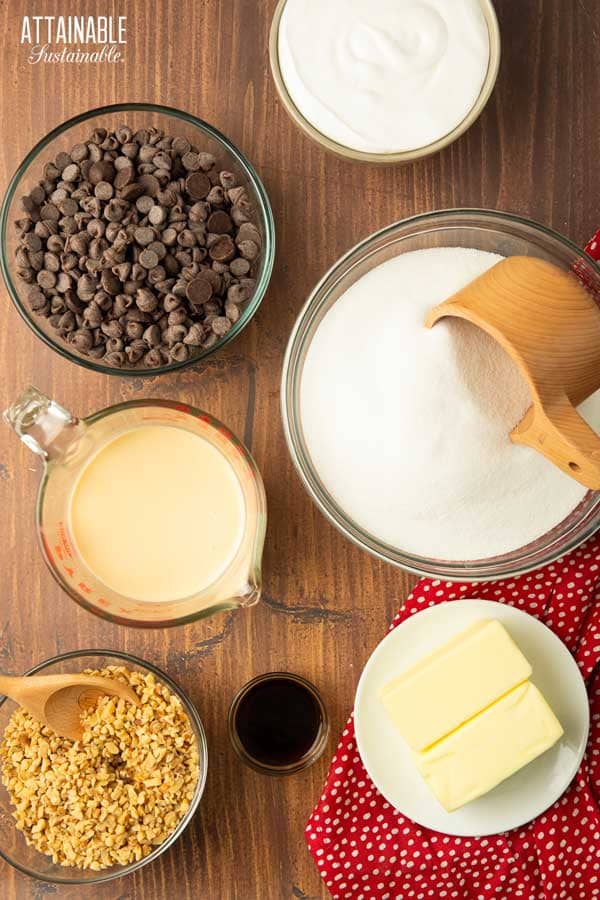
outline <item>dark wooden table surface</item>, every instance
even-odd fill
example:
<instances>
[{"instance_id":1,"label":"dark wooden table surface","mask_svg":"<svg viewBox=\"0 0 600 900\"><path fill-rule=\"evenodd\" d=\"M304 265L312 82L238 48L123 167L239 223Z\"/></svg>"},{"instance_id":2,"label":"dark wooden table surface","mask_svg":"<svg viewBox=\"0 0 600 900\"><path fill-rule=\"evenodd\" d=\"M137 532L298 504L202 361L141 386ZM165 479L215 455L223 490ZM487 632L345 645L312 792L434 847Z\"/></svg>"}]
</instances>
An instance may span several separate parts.
<instances>
[{"instance_id":1,"label":"dark wooden table surface","mask_svg":"<svg viewBox=\"0 0 600 900\"><path fill-rule=\"evenodd\" d=\"M264 595L260 605L170 631L142 631L113 626L78 608L52 581L37 550L32 518L39 474L35 459L7 428L0 428L0 669L15 674L58 652L89 646L129 650L167 669L191 694L206 725L210 754L208 784L199 812L184 837L158 861L131 877L91 889L43 886L0 864L0 897L37 898L50 893L69 900L196 898L214 900L305 900L327 896L303 842L304 823L320 791L332 751L349 710L360 671L410 587L412 578L363 554L341 538L312 505L295 474L282 436L278 395L283 351L294 319L311 286L342 252L377 228L414 213L454 206L479 206L509 210L538 219L581 243L600 225L600 2L596 0L496 0L503 38L503 57L497 88L480 121L452 147L436 157L408 167L371 167L341 162L311 145L288 119L277 98L268 67L267 38L275 0L45 0L0 0L0 31L3 49L0 65L0 182L3 188L28 149L52 127L86 109L117 101L152 101L186 109L216 125L253 161L270 194L277 225L277 258L271 286L257 315L236 343L204 364L170 377L131 380L103 377L66 363L38 342L20 320L3 287L0 311L1 407L31 381L79 415L131 397L178 398L210 410L248 440L267 483L270 519L264 561ZM287 669L311 678L321 688L333 721L327 753L307 773L284 779L267 779L240 765L227 740L226 714L233 692L252 675L274 669ZM19 41L23 14L126 14L128 40L123 64L30 64Z\"/></svg>"}]
</instances>

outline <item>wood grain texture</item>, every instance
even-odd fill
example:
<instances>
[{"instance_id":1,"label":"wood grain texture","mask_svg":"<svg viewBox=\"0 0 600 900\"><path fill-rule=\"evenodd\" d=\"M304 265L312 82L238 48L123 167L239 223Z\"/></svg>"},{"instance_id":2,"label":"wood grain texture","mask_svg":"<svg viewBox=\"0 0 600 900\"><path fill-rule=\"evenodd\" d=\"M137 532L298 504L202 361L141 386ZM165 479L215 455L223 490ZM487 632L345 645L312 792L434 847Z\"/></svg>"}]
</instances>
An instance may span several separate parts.
<instances>
[{"instance_id":1,"label":"wood grain texture","mask_svg":"<svg viewBox=\"0 0 600 900\"><path fill-rule=\"evenodd\" d=\"M56 585L44 567L33 536L33 508L39 474L35 459L6 428L0 428L0 667L15 675L39 660L72 648L101 647L127 649L167 669L192 695L205 722L210 750L208 784L201 808L184 837L159 861L129 878L91 889L42 886L0 864L0 896L17 900L55 895L66 900L159 900L176 895L182 900L314 900L327 896L303 842L304 823L320 791L330 757L350 707L360 671L411 586L410 577L363 554L343 539L312 506L292 468L280 425L278 393L283 351L294 319L310 288L342 252L377 228L414 213L458 205L506 209L538 219L582 243L600 223L597 111L600 107L600 5L597 0L496 0L503 38L503 56L497 88L481 119L460 141L436 157L408 167L366 167L327 156L294 127L279 104L268 70L267 37L274 0L39 0L0 0L0 32L3 36L0 109L3 138L0 148L0 182L2 189L28 149L51 128L72 115L103 104L130 100L158 102L190 110L225 132L255 164L271 197L277 224L277 260L270 290L253 322L225 352L179 375L158 379L110 379L69 365L40 344L22 323L3 289L0 310L0 402L3 407L30 381L80 415L130 397L178 398L209 410L246 438L265 477L270 516L265 557L265 594L260 605L172 631L140 631L109 625L78 608ZM306 773L285 779L268 779L240 765L227 741L226 712L234 691L252 675L280 667L300 673L320 686L331 715L332 735L326 755ZM128 14L128 41L123 65L29 65L19 42L22 14Z\"/></svg>"}]
</instances>

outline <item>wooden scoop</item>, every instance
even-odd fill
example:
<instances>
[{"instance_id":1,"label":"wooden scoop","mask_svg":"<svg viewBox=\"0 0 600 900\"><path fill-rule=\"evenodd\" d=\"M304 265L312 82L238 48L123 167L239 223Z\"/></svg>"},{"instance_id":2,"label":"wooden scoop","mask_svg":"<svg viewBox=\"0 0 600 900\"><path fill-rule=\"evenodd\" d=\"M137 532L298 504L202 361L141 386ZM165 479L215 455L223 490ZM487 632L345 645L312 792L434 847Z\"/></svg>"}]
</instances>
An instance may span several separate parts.
<instances>
[{"instance_id":1,"label":"wooden scoop","mask_svg":"<svg viewBox=\"0 0 600 900\"><path fill-rule=\"evenodd\" d=\"M82 712L94 706L101 696L114 696L122 698L140 706L139 696L128 686L111 678L81 674L60 674L56 675L16 677L0 676L0 691L24 708L41 723L48 726L57 733L72 740L80 740L83 734L81 719Z\"/></svg>"},{"instance_id":2,"label":"wooden scoop","mask_svg":"<svg viewBox=\"0 0 600 900\"><path fill-rule=\"evenodd\" d=\"M533 447L567 474L589 489L600 490L600 438L578 413L576 407L600 387L600 310L593 298L575 275L537 258L512 257L501 261L447 300L430 311L425 324L430 328L443 316L458 316L480 327L497 340L517 364L531 391L532 406L510 434L511 441Z\"/></svg>"}]
</instances>

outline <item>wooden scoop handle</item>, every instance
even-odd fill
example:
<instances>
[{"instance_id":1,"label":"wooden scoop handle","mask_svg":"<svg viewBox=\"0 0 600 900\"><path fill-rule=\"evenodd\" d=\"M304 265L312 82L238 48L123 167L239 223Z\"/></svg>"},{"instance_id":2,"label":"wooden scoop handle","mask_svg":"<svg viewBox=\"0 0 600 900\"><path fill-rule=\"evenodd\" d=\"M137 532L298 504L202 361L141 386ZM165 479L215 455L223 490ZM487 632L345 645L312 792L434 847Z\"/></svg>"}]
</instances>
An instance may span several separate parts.
<instances>
[{"instance_id":1,"label":"wooden scoop handle","mask_svg":"<svg viewBox=\"0 0 600 900\"><path fill-rule=\"evenodd\" d=\"M566 396L553 399L551 405L542 406L535 402L521 421L511 433L511 440L515 443L526 445L543 454L568 475L589 489L600 490L600 438L596 433L585 421L571 402Z\"/></svg>"}]
</instances>

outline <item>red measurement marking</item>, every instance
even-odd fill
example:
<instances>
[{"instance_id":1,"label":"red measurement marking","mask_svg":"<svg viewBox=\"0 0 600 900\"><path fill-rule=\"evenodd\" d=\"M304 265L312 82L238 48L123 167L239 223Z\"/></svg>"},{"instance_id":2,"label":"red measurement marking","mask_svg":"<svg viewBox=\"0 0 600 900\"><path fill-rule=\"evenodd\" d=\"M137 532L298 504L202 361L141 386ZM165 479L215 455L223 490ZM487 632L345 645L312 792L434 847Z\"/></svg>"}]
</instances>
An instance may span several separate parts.
<instances>
[{"instance_id":1,"label":"red measurement marking","mask_svg":"<svg viewBox=\"0 0 600 900\"><path fill-rule=\"evenodd\" d=\"M100 605L107 607L111 605L109 601L108 601L104 598L100 597L97 601Z\"/></svg>"},{"instance_id":2,"label":"red measurement marking","mask_svg":"<svg viewBox=\"0 0 600 900\"><path fill-rule=\"evenodd\" d=\"M66 566L65 565L64 570L70 578L74 576L74 569Z\"/></svg>"},{"instance_id":3,"label":"red measurement marking","mask_svg":"<svg viewBox=\"0 0 600 900\"><path fill-rule=\"evenodd\" d=\"M63 559L63 550L61 546L57 544L54 548L54 551L58 559L62 561Z\"/></svg>"},{"instance_id":4,"label":"red measurement marking","mask_svg":"<svg viewBox=\"0 0 600 900\"><path fill-rule=\"evenodd\" d=\"M190 408L187 404L178 403L175 408L180 411L185 413L190 414Z\"/></svg>"},{"instance_id":5,"label":"red measurement marking","mask_svg":"<svg viewBox=\"0 0 600 900\"><path fill-rule=\"evenodd\" d=\"M77 586L81 591L87 594L91 594L92 593L92 589L83 582L80 582Z\"/></svg>"},{"instance_id":6,"label":"red measurement marking","mask_svg":"<svg viewBox=\"0 0 600 900\"><path fill-rule=\"evenodd\" d=\"M67 557L72 558L72 553L67 534L66 527L62 521L58 523L58 538L63 548L64 552Z\"/></svg>"}]
</instances>

